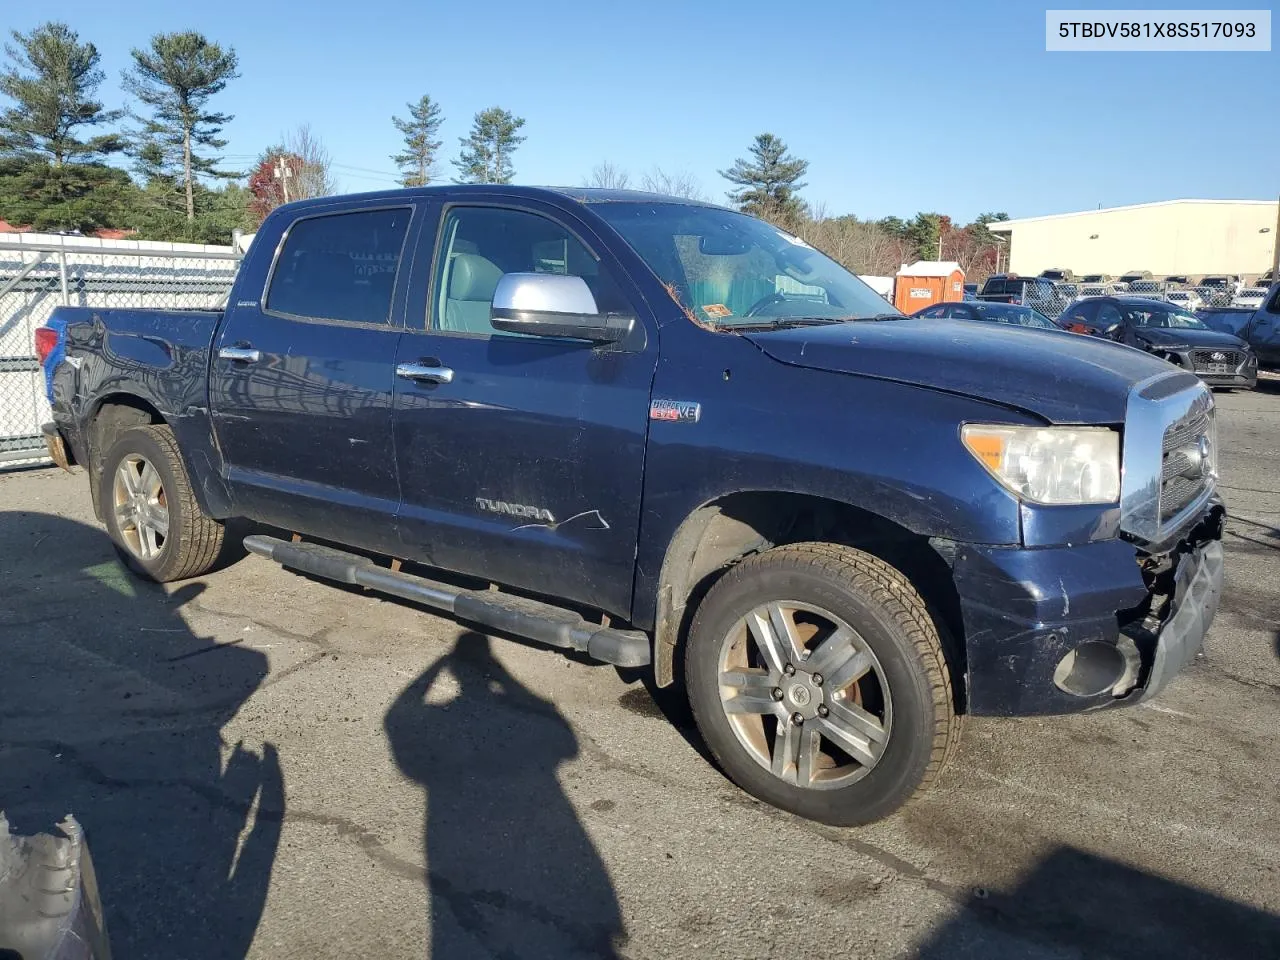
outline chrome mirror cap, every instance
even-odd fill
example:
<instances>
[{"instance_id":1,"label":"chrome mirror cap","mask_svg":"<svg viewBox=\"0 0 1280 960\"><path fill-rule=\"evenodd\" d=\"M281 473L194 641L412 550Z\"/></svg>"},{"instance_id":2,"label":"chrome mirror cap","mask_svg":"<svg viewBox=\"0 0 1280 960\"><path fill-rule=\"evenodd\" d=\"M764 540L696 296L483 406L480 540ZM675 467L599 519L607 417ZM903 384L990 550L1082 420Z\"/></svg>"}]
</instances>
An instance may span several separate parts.
<instances>
[{"instance_id":1,"label":"chrome mirror cap","mask_svg":"<svg viewBox=\"0 0 1280 960\"><path fill-rule=\"evenodd\" d=\"M600 313L592 292L582 277L567 275L529 273L511 273L502 275L496 287L491 309L491 325L498 330L522 335L586 341L597 344L622 342L630 337L637 326L635 317L628 314Z\"/></svg>"},{"instance_id":2,"label":"chrome mirror cap","mask_svg":"<svg viewBox=\"0 0 1280 960\"><path fill-rule=\"evenodd\" d=\"M585 315L596 315L599 311L593 295L582 277L570 275L531 273L507 273L500 277L493 296L492 307L494 312Z\"/></svg>"}]
</instances>

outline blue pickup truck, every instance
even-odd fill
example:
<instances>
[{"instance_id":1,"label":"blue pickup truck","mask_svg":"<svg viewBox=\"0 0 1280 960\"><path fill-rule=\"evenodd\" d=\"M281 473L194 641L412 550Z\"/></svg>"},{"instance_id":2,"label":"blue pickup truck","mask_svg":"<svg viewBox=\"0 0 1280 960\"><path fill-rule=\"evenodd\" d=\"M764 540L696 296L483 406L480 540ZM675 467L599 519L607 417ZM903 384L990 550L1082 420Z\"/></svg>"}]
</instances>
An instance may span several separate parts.
<instances>
[{"instance_id":1,"label":"blue pickup truck","mask_svg":"<svg viewBox=\"0 0 1280 960\"><path fill-rule=\"evenodd\" d=\"M644 193L460 185L304 201L271 213L246 256L224 312L60 308L37 338L56 418L44 431L55 461L86 468L95 507L125 562L158 582L201 575L216 564L232 518L248 518L284 532L246 536L247 550L306 574L377 591L624 668L650 667L655 685L683 684L704 739L728 776L762 800L829 824L859 824L887 815L934 780L957 746L962 714L1055 714L1137 703L1155 695L1196 654L1217 607L1223 576L1213 394L1191 374L1129 347L1054 332L903 317L840 265L773 225L718 207Z\"/></svg>"},{"instance_id":2,"label":"blue pickup truck","mask_svg":"<svg viewBox=\"0 0 1280 960\"><path fill-rule=\"evenodd\" d=\"M1205 308L1196 312L1196 316L1213 329L1236 336L1248 344L1258 358L1260 365L1274 369L1280 369L1280 281L1271 285L1262 302L1256 309L1237 307Z\"/></svg>"}]
</instances>

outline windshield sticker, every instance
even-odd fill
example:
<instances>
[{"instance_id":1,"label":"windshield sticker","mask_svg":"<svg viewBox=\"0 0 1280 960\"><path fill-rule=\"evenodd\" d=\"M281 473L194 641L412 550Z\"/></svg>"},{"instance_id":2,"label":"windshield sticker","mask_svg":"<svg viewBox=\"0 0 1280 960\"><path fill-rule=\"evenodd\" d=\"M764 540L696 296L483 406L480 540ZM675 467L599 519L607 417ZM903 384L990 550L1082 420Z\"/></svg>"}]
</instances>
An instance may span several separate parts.
<instances>
[{"instance_id":1,"label":"windshield sticker","mask_svg":"<svg viewBox=\"0 0 1280 960\"><path fill-rule=\"evenodd\" d=\"M722 319L733 315L732 311L723 304L717 303L704 305L701 308L705 315L712 319Z\"/></svg>"}]
</instances>

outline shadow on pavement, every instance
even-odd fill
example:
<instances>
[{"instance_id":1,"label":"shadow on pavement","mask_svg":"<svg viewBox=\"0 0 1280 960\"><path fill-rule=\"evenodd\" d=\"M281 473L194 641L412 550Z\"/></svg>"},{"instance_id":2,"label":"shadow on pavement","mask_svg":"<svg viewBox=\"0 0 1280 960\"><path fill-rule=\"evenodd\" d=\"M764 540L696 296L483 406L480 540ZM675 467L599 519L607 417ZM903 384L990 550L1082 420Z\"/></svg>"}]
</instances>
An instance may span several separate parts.
<instances>
[{"instance_id":1,"label":"shadow on pavement","mask_svg":"<svg viewBox=\"0 0 1280 960\"><path fill-rule=\"evenodd\" d=\"M236 643L220 645L191 633L178 609L204 589L197 581L170 593L127 574L101 529L52 515L0 511L0 730L0 802L18 834L48 831L69 811L83 824L96 871L114 956L229 960L245 956L261 916L279 839L284 807L284 789L277 754L269 743L259 751L223 742L221 728L263 681L269 668L264 654Z\"/></svg>"},{"instance_id":2,"label":"shadow on pavement","mask_svg":"<svg viewBox=\"0 0 1280 960\"><path fill-rule=\"evenodd\" d=\"M578 743L568 723L553 706L524 687L493 657L488 637L467 631L454 647L404 689L386 715L385 727L394 756L403 774L427 788L425 838L432 958L501 957L614 957L625 935L619 907L607 871L556 777L557 766L578 754Z\"/></svg>"},{"instance_id":3,"label":"shadow on pavement","mask_svg":"<svg viewBox=\"0 0 1280 960\"><path fill-rule=\"evenodd\" d=\"M1010 893L977 891L957 916L920 949L920 960L996 960L1031 957L1089 957L1140 960L1246 960L1280 956L1280 917L1077 849L1063 847L1052 852Z\"/></svg>"}]
</instances>

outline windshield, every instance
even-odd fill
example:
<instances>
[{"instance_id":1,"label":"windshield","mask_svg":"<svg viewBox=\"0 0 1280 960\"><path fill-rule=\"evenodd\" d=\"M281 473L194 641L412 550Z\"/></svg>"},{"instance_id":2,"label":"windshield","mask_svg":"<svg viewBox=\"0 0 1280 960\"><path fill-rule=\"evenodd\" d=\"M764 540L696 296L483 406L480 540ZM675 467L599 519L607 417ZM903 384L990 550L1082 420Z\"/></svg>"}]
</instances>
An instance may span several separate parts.
<instances>
[{"instance_id":1,"label":"windshield","mask_svg":"<svg viewBox=\"0 0 1280 960\"><path fill-rule=\"evenodd\" d=\"M981 320L999 322L1038 328L1056 329L1055 325L1044 315L1030 307L993 303L967 304L974 309Z\"/></svg>"},{"instance_id":2,"label":"windshield","mask_svg":"<svg viewBox=\"0 0 1280 960\"><path fill-rule=\"evenodd\" d=\"M1128 308L1130 323L1138 326L1152 328L1209 329L1204 323L1190 313L1177 310L1162 310L1158 308Z\"/></svg>"},{"instance_id":3,"label":"windshield","mask_svg":"<svg viewBox=\"0 0 1280 960\"><path fill-rule=\"evenodd\" d=\"M850 272L798 238L753 217L718 208L663 202L606 202L593 205L593 211L610 223L699 322L724 329L790 319L833 320L900 316L888 302Z\"/></svg>"}]
</instances>

